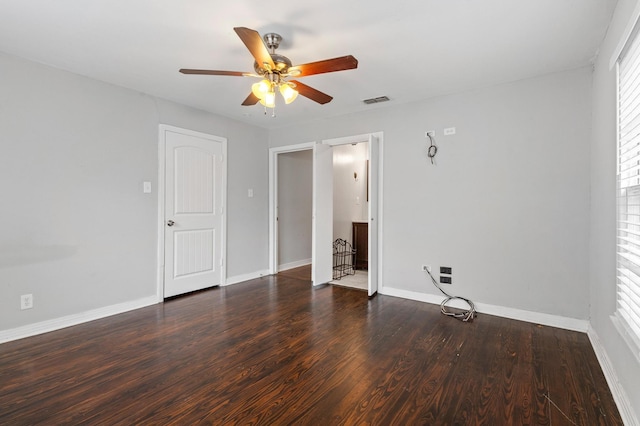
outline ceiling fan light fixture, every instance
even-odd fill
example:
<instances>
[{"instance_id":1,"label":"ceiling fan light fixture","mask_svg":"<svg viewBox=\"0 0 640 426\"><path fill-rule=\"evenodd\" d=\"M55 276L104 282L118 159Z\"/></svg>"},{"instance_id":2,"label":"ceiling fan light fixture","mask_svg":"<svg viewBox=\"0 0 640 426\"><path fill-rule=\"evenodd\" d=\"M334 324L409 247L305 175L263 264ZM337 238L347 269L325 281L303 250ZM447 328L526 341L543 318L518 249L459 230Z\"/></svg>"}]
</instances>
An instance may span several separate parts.
<instances>
[{"instance_id":1,"label":"ceiling fan light fixture","mask_svg":"<svg viewBox=\"0 0 640 426\"><path fill-rule=\"evenodd\" d=\"M258 98L262 100L266 97L267 93L268 93L272 91L271 87L271 83L268 79L264 79L260 81L259 82L252 85L252 93Z\"/></svg>"},{"instance_id":2,"label":"ceiling fan light fixture","mask_svg":"<svg viewBox=\"0 0 640 426\"><path fill-rule=\"evenodd\" d=\"M284 99L286 104L290 104L292 102L296 99L298 95L298 91L293 88L290 83L283 83L285 84L281 84L279 88L280 92Z\"/></svg>"},{"instance_id":3,"label":"ceiling fan light fixture","mask_svg":"<svg viewBox=\"0 0 640 426\"><path fill-rule=\"evenodd\" d=\"M280 92L287 104L292 103L299 94L319 104L323 105L331 101L332 97L318 90L297 81L286 81L291 77L305 77L320 74L355 69L358 65L357 59L350 55L302 64L293 66L290 59L275 52L282 40L281 36L275 33L268 33L262 38L258 32L252 29L244 27L234 27L235 32L254 58L254 73L220 70L186 69L180 69L179 72L186 74L215 75L222 76L242 76L257 77L261 80L251 86L251 92L242 103L243 106L252 106L260 103L267 108L275 108L276 88Z\"/></svg>"}]
</instances>

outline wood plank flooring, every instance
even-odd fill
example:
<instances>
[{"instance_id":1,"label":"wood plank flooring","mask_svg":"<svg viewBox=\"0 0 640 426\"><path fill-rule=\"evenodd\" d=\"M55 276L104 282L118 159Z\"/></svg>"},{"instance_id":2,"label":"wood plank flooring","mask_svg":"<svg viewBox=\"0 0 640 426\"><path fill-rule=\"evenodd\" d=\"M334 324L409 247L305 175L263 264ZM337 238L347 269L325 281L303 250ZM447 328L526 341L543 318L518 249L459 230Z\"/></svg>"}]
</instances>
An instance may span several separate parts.
<instances>
[{"instance_id":1,"label":"wood plank flooring","mask_svg":"<svg viewBox=\"0 0 640 426\"><path fill-rule=\"evenodd\" d=\"M479 314L472 324L441 316L438 306L380 295L369 300L362 291L332 286L312 287L304 269L192 294L153 306L34 337L0 345L0 425L72 424L113 425L236 425L480 425L622 425L621 420L586 334Z\"/></svg>"}]
</instances>

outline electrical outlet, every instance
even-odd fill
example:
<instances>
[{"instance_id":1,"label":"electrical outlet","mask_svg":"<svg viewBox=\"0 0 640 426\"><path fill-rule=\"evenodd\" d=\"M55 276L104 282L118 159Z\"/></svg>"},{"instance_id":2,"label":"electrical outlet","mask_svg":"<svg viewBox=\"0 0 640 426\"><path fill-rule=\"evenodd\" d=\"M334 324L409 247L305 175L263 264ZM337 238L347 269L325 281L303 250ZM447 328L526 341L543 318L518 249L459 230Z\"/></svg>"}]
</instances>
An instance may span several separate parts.
<instances>
[{"instance_id":1,"label":"electrical outlet","mask_svg":"<svg viewBox=\"0 0 640 426\"><path fill-rule=\"evenodd\" d=\"M21 310L29 309L33 308L33 295L31 294L24 294L26 295L21 295Z\"/></svg>"},{"instance_id":2,"label":"electrical outlet","mask_svg":"<svg viewBox=\"0 0 640 426\"><path fill-rule=\"evenodd\" d=\"M452 273L452 268L450 267L445 267L441 266L440 269L440 273L442 274L446 274L451 275Z\"/></svg>"},{"instance_id":3,"label":"electrical outlet","mask_svg":"<svg viewBox=\"0 0 640 426\"><path fill-rule=\"evenodd\" d=\"M452 284L452 278L447 276L440 276L440 283L447 284Z\"/></svg>"},{"instance_id":4,"label":"electrical outlet","mask_svg":"<svg viewBox=\"0 0 640 426\"><path fill-rule=\"evenodd\" d=\"M422 265L422 271L427 272L431 272L431 266L427 265Z\"/></svg>"}]
</instances>

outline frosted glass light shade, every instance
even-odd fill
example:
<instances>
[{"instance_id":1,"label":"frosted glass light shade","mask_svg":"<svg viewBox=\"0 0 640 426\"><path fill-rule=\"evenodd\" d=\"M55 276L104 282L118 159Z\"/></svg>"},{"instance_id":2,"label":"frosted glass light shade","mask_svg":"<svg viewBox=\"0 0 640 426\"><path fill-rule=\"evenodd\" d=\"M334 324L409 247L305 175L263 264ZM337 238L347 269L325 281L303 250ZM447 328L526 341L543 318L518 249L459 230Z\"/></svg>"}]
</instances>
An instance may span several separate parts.
<instances>
[{"instance_id":1,"label":"frosted glass light shade","mask_svg":"<svg viewBox=\"0 0 640 426\"><path fill-rule=\"evenodd\" d=\"M252 85L252 93L257 97L262 100L266 97L267 93L271 92L271 84L268 80L264 79L259 82Z\"/></svg>"},{"instance_id":2,"label":"frosted glass light shade","mask_svg":"<svg viewBox=\"0 0 640 426\"><path fill-rule=\"evenodd\" d=\"M292 102L296 99L298 95L298 91L294 89L288 84L281 84L280 87L280 92L284 99L286 104L290 104Z\"/></svg>"},{"instance_id":3,"label":"frosted glass light shade","mask_svg":"<svg viewBox=\"0 0 640 426\"><path fill-rule=\"evenodd\" d=\"M274 108L275 106L275 93L274 91L270 91L265 94L264 99L260 99L260 103L265 106L269 108Z\"/></svg>"}]
</instances>

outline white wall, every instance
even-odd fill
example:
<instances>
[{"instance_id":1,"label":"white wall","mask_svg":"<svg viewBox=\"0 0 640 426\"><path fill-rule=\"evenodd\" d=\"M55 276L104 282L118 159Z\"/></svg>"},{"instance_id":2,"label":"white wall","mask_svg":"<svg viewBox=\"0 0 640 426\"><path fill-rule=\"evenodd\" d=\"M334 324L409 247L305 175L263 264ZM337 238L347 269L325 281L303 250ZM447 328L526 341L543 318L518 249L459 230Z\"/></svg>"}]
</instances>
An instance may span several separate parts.
<instances>
[{"instance_id":1,"label":"white wall","mask_svg":"<svg viewBox=\"0 0 640 426\"><path fill-rule=\"evenodd\" d=\"M268 257L267 149L263 131L164 101L157 101L146 95L5 55L0 54L0 127L2 134L2 154L0 158L0 216L4 225L0 237L0 332L137 300L152 300L156 293L157 231L158 126L161 122L228 137L229 174L228 185L228 275L243 274L266 268ZM34 309L20 311L20 294L33 293ZM153 194L142 193L142 181L152 181ZM254 187L256 197L246 199L246 187Z\"/></svg>"},{"instance_id":2,"label":"white wall","mask_svg":"<svg viewBox=\"0 0 640 426\"><path fill-rule=\"evenodd\" d=\"M313 150L305 150L277 154L278 166L278 260L279 270L310 263L312 254L312 192Z\"/></svg>"},{"instance_id":3,"label":"white wall","mask_svg":"<svg viewBox=\"0 0 640 426\"><path fill-rule=\"evenodd\" d=\"M616 310L615 284L616 202L615 198L616 178L616 145L617 141L616 92L616 78L615 69L610 69L610 60L620 42L634 10L638 3L636 0L619 0L606 38L601 47L595 66L593 81L593 131L591 139L591 198L590 209L591 213L590 232L590 317L591 325L605 351L630 403L630 407L635 407L635 417L640 420L640 362L632 353L613 324L610 317Z\"/></svg>"},{"instance_id":4,"label":"white wall","mask_svg":"<svg viewBox=\"0 0 640 426\"><path fill-rule=\"evenodd\" d=\"M367 200L367 177L366 173L367 143L353 144L333 146L333 240L340 238L346 240L353 245L352 236L352 221L367 220L368 205ZM357 172L357 179L353 176Z\"/></svg>"},{"instance_id":5,"label":"white wall","mask_svg":"<svg viewBox=\"0 0 640 426\"><path fill-rule=\"evenodd\" d=\"M315 123L276 129L269 134L271 147L380 131L384 131L384 207L383 287L419 294L438 294L419 269L422 264L453 266L453 283L451 291L481 303L583 320L589 316L588 276L589 210L589 148L591 109L591 68L584 68L406 105L396 105ZM436 143L440 146L435 167L427 160L425 130L436 130ZM442 129L453 126L457 127L457 135L444 137Z\"/></svg>"}]
</instances>

